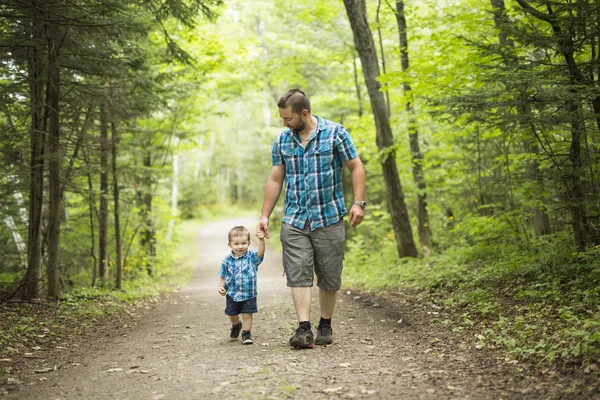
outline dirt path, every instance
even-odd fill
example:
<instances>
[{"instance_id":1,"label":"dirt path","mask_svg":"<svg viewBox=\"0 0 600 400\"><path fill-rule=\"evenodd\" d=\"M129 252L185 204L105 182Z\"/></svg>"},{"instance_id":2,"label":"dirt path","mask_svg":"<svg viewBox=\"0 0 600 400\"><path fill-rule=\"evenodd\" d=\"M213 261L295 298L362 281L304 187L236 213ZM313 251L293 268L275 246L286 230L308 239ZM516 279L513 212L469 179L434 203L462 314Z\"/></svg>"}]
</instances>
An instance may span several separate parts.
<instances>
[{"instance_id":1,"label":"dirt path","mask_svg":"<svg viewBox=\"0 0 600 400\"><path fill-rule=\"evenodd\" d=\"M518 399L583 398L582 394L565 395L573 381L547 375L540 377L528 376L526 369L504 359L502 355L455 342L441 325L432 325L428 319L429 313L410 299L397 299L391 308L362 296L345 293L339 296L334 322L334 345L305 350L292 349L287 341L296 326L291 297L282 274L280 255L269 249L259 271L259 312L255 317L254 329L255 345L246 346L228 338L230 324L223 313L224 299L217 294L217 270L226 251L226 233L232 225L242 223L252 230L255 220L238 220L209 224L197 235L199 260L193 281L180 291L155 304L152 311L140 314L133 313L127 325L98 331L78 346L63 350L60 368L54 372L25 376L18 389L8 392L7 399L212 399L230 398L253 399ZM318 301L313 301L312 323L318 322ZM39 367L52 366L54 360L39 360Z\"/></svg>"}]
</instances>

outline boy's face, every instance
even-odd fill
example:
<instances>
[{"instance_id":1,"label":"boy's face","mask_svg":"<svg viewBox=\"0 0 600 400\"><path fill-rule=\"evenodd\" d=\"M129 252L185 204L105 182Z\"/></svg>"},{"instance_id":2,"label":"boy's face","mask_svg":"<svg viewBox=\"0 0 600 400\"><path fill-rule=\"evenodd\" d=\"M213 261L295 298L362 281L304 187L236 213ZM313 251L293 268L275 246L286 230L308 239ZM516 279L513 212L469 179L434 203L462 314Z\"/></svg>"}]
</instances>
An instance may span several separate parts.
<instances>
[{"instance_id":1,"label":"boy's face","mask_svg":"<svg viewBox=\"0 0 600 400\"><path fill-rule=\"evenodd\" d=\"M250 244L250 241L247 236L233 236L231 240L228 244L228 245L232 250L235 256L240 256L244 254L248 249Z\"/></svg>"}]
</instances>

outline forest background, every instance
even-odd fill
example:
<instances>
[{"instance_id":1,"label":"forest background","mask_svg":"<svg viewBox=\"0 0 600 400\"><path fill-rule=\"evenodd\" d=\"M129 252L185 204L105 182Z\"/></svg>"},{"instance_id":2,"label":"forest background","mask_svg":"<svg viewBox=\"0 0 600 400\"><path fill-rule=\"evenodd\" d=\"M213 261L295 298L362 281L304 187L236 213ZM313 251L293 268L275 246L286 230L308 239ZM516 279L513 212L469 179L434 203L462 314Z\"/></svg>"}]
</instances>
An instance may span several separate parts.
<instances>
[{"instance_id":1,"label":"forest background","mask_svg":"<svg viewBox=\"0 0 600 400\"><path fill-rule=\"evenodd\" d=\"M38 320L34 313L42 300L56 302L61 318L114 312L120 303L150 296L189 279L190 263L180 259L195 252L179 244L200 223L226 215L259 214L274 136L283 130L275 104L288 88L299 87L310 95L314 114L343 124L350 132L366 167L368 206L364 223L348 232L344 284L384 296L395 291L410 291L454 314L453 331L480 346L497 347L536 364L573 365L593 370L600 357L600 163L600 3L590 0L567 1L529 0L312 1L252 0L94 1L2 0L0 6L0 164L4 173L0 179L0 291L3 306L0 350L14 349L48 327L60 328L60 319ZM282 212L281 203L270 221L275 226ZM353 200L346 175L347 202Z\"/></svg>"}]
</instances>

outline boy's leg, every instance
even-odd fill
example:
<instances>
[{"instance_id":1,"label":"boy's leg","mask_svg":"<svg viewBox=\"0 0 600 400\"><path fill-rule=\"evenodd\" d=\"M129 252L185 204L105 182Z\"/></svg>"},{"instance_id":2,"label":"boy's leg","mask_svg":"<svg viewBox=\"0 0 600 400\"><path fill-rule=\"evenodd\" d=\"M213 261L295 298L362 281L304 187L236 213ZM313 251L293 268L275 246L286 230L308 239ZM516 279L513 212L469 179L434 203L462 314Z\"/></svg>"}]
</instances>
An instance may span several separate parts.
<instances>
[{"instance_id":1,"label":"boy's leg","mask_svg":"<svg viewBox=\"0 0 600 400\"><path fill-rule=\"evenodd\" d=\"M242 342L244 345L248 345L253 344L253 338L251 332L252 326L252 322L253 314L251 313L242 313L242 321L243 325L242 336Z\"/></svg>"},{"instance_id":2,"label":"boy's leg","mask_svg":"<svg viewBox=\"0 0 600 400\"><path fill-rule=\"evenodd\" d=\"M242 329L242 323L239 318L240 310L240 305L234 301L228 294L226 297L226 306L225 313L228 317L232 325L230 332L230 338L234 339L239 337L240 333Z\"/></svg>"},{"instance_id":3,"label":"boy's leg","mask_svg":"<svg viewBox=\"0 0 600 400\"><path fill-rule=\"evenodd\" d=\"M242 327L243 331L251 331L252 328L253 314L241 314L242 318Z\"/></svg>"}]
</instances>

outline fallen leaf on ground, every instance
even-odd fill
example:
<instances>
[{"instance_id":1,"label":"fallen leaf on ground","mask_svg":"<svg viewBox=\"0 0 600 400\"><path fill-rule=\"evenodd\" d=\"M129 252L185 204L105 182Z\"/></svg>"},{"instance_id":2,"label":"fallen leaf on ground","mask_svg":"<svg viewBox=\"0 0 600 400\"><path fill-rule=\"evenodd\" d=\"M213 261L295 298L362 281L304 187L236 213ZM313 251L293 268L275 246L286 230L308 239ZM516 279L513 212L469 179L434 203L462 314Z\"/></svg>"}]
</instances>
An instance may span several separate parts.
<instances>
[{"instance_id":1,"label":"fallen leaf on ground","mask_svg":"<svg viewBox=\"0 0 600 400\"><path fill-rule=\"evenodd\" d=\"M325 393L335 393L340 391L344 388L342 387L336 387L332 388L327 388L322 391Z\"/></svg>"},{"instance_id":2,"label":"fallen leaf on ground","mask_svg":"<svg viewBox=\"0 0 600 400\"><path fill-rule=\"evenodd\" d=\"M106 372L111 373L117 372L121 372L122 370L122 368L113 368L106 370Z\"/></svg>"}]
</instances>

